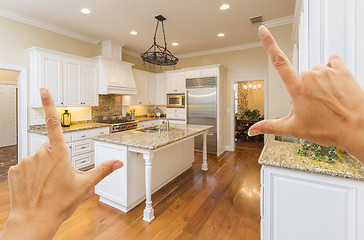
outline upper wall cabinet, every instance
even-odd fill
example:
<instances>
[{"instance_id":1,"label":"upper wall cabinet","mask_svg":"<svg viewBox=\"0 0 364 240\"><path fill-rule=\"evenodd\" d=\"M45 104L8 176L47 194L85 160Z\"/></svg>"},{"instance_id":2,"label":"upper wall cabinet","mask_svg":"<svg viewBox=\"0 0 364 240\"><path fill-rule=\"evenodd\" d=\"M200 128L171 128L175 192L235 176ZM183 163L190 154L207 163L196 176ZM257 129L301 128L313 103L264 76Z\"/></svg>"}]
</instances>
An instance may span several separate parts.
<instances>
[{"instance_id":1,"label":"upper wall cabinet","mask_svg":"<svg viewBox=\"0 0 364 240\"><path fill-rule=\"evenodd\" d=\"M189 68L185 69L185 77L186 79L191 78L198 78L211 77L218 76L219 72L216 68L217 67L209 68L203 67L200 67L196 68Z\"/></svg>"},{"instance_id":2,"label":"upper wall cabinet","mask_svg":"<svg viewBox=\"0 0 364 240\"><path fill-rule=\"evenodd\" d=\"M89 59L66 54L50 50L34 47L27 50L30 55L30 85L31 107L42 107L41 101L39 93L39 88L43 86L47 87L52 95L56 106L98 106L97 79L97 65L94 61Z\"/></svg>"},{"instance_id":3,"label":"upper wall cabinet","mask_svg":"<svg viewBox=\"0 0 364 240\"><path fill-rule=\"evenodd\" d=\"M133 74L136 86L137 91L137 95L127 95L123 96L123 105L156 105L156 77L154 73L147 72L141 70L133 69ZM161 94L163 93L158 93Z\"/></svg>"},{"instance_id":4,"label":"upper wall cabinet","mask_svg":"<svg viewBox=\"0 0 364 240\"><path fill-rule=\"evenodd\" d=\"M137 90L132 71L133 64L121 61L118 61L100 56L93 58L97 60L99 69L99 94L136 94Z\"/></svg>"},{"instance_id":5,"label":"upper wall cabinet","mask_svg":"<svg viewBox=\"0 0 364 240\"><path fill-rule=\"evenodd\" d=\"M168 71L166 72L167 84L167 93L171 94L176 93L185 93L186 89L185 80L185 74L183 70L179 70L181 71Z\"/></svg>"},{"instance_id":6,"label":"upper wall cabinet","mask_svg":"<svg viewBox=\"0 0 364 240\"><path fill-rule=\"evenodd\" d=\"M167 85L166 78L166 74L162 73L160 73L155 75L155 105L167 105L166 89Z\"/></svg>"}]
</instances>

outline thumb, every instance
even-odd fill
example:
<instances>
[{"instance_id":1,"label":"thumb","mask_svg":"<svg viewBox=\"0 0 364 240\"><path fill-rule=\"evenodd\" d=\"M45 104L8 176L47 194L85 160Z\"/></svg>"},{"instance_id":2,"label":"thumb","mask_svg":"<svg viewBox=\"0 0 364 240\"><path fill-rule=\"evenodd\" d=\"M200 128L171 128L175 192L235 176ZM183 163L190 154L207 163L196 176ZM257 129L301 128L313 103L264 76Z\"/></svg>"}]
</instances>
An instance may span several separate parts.
<instances>
[{"instance_id":1,"label":"thumb","mask_svg":"<svg viewBox=\"0 0 364 240\"><path fill-rule=\"evenodd\" d=\"M120 160L110 160L102 163L96 167L88 171L82 175L86 183L89 187L93 187L94 186L114 171L120 168L124 165Z\"/></svg>"},{"instance_id":2,"label":"thumb","mask_svg":"<svg viewBox=\"0 0 364 240\"><path fill-rule=\"evenodd\" d=\"M272 120L264 120L256 123L252 126L249 128L248 135L251 136L255 136L261 134L285 134L285 133L287 129L285 128L286 122L286 118L280 118L282 119Z\"/></svg>"}]
</instances>

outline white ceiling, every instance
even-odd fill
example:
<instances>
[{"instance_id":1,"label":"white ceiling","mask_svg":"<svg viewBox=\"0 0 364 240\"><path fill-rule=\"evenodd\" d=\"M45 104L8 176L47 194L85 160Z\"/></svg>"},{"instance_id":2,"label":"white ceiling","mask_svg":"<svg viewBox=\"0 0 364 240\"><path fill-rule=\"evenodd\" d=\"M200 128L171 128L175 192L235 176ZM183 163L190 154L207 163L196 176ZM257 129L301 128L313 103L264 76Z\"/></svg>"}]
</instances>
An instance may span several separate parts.
<instances>
[{"instance_id":1,"label":"white ceiling","mask_svg":"<svg viewBox=\"0 0 364 240\"><path fill-rule=\"evenodd\" d=\"M160 14L168 19L164 22L168 47L174 55L178 55L251 43L258 41L257 30L260 24L252 25L249 18L262 15L264 21L268 21L294 15L295 0L179 0L136 0L132 1L120 0L0 0L0 7L20 14L32 18L84 35L91 39L98 41L111 40L122 42L128 50L138 53L144 52L151 46L156 23L154 16ZM226 11L222 11L218 8L224 3L229 3L232 7ZM93 12L89 15L85 15L80 12L80 8L88 8ZM139 35L133 36L128 33L133 30L137 31ZM216 37L219 32L225 33L225 37L221 38ZM180 43L177 47L170 45L174 41ZM162 37L157 41L162 44Z\"/></svg>"}]
</instances>

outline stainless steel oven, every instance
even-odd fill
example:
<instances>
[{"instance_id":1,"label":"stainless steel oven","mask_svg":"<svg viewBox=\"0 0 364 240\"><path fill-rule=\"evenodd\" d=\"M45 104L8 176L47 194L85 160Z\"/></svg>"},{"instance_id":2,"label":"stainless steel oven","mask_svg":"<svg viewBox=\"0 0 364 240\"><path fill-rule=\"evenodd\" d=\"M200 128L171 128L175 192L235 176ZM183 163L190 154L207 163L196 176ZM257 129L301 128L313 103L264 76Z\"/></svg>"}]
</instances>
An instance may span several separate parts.
<instances>
[{"instance_id":1,"label":"stainless steel oven","mask_svg":"<svg viewBox=\"0 0 364 240\"><path fill-rule=\"evenodd\" d=\"M184 93L182 94L167 94L167 108L185 108L185 95Z\"/></svg>"}]
</instances>

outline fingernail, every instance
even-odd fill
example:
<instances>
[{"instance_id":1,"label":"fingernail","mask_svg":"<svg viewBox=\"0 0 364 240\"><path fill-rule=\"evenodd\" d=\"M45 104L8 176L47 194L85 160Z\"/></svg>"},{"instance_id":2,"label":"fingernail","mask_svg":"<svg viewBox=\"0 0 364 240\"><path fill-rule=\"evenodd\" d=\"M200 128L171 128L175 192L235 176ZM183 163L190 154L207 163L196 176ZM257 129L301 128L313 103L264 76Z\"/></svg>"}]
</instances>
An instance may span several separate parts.
<instances>
[{"instance_id":1,"label":"fingernail","mask_svg":"<svg viewBox=\"0 0 364 240\"><path fill-rule=\"evenodd\" d=\"M120 161L116 161L112 166L112 171L114 171L122 167L123 167L123 163Z\"/></svg>"},{"instance_id":2,"label":"fingernail","mask_svg":"<svg viewBox=\"0 0 364 240\"><path fill-rule=\"evenodd\" d=\"M269 35L269 30L263 25L262 24L259 28L259 36L261 37L265 37Z\"/></svg>"},{"instance_id":3,"label":"fingernail","mask_svg":"<svg viewBox=\"0 0 364 240\"><path fill-rule=\"evenodd\" d=\"M259 133L255 130L250 130L249 128L248 133L248 135L249 137L257 135Z\"/></svg>"},{"instance_id":4,"label":"fingernail","mask_svg":"<svg viewBox=\"0 0 364 240\"><path fill-rule=\"evenodd\" d=\"M46 88L40 88L40 94L42 98L43 98L47 97L48 93L48 92Z\"/></svg>"}]
</instances>

